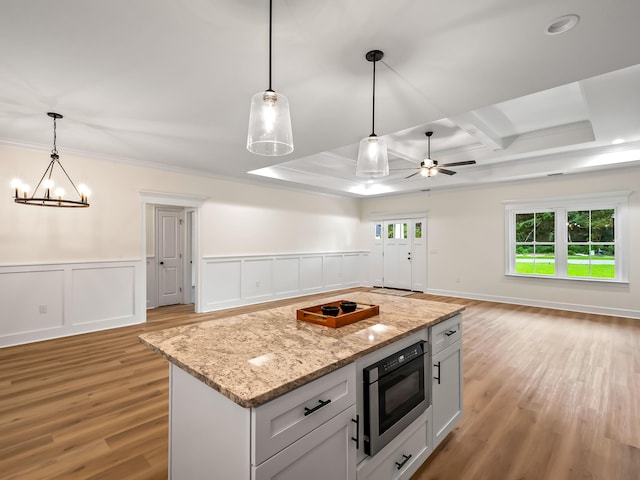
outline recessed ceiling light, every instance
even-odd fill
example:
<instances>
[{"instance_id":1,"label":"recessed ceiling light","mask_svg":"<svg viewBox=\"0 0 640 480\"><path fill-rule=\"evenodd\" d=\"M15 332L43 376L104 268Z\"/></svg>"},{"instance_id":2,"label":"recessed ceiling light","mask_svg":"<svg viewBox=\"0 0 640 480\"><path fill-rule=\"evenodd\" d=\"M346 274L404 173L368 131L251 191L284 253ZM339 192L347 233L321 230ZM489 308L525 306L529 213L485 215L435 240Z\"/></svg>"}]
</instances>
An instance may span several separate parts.
<instances>
[{"instance_id":1,"label":"recessed ceiling light","mask_svg":"<svg viewBox=\"0 0 640 480\"><path fill-rule=\"evenodd\" d=\"M549 35L556 35L564 33L575 27L579 23L580 17L574 14L567 14L559 17L553 20L546 28L545 33Z\"/></svg>"},{"instance_id":2,"label":"recessed ceiling light","mask_svg":"<svg viewBox=\"0 0 640 480\"><path fill-rule=\"evenodd\" d=\"M612 141L613 146L614 145L620 144L624 143L624 139L620 138L617 138Z\"/></svg>"}]
</instances>

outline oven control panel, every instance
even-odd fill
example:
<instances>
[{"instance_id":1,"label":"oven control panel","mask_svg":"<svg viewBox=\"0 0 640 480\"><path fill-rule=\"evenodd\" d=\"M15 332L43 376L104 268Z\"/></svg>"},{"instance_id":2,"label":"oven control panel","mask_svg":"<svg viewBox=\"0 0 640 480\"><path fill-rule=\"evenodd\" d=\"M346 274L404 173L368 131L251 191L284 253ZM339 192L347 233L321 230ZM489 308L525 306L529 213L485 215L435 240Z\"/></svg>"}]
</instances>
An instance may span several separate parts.
<instances>
[{"instance_id":1,"label":"oven control panel","mask_svg":"<svg viewBox=\"0 0 640 480\"><path fill-rule=\"evenodd\" d=\"M421 341L377 362L374 364L364 369L364 381L367 383L375 382L380 377L419 357L422 357L425 353L427 342Z\"/></svg>"}]
</instances>

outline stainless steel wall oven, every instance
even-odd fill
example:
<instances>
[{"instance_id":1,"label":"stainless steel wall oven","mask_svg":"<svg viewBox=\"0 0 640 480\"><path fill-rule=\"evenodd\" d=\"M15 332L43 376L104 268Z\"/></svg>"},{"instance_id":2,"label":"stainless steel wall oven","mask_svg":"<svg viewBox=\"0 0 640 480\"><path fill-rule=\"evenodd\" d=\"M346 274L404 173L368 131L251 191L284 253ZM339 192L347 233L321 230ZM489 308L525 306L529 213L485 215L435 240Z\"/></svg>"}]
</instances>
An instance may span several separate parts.
<instances>
[{"instance_id":1,"label":"stainless steel wall oven","mask_svg":"<svg viewBox=\"0 0 640 480\"><path fill-rule=\"evenodd\" d=\"M420 341L363 369L364 425L364 452L369 455L374 455L385 446L428 408L430 396L429 383L426 379L429 343Z\"/></svg>"}]
</instances>

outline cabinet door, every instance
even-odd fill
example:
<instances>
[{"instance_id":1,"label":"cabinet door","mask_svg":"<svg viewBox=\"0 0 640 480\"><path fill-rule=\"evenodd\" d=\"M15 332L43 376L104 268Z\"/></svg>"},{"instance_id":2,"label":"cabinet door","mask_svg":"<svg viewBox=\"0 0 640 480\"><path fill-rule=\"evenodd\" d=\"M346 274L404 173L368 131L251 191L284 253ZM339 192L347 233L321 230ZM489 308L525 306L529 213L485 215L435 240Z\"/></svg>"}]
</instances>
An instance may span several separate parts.
<instances>
[{"instance_id":1,"label":"cabinet door","mask_svg":"<svg viewBox=\"0 0 640 480\"><path fill-rule=\"evenodd\" d=\"M433 421L433 433L434 437L433 446L434 449L454 427L462 416L463 402L462 369L462 343L459 341L452 344L432 357L433 363L432 369Z\"/></svg>"},{"instance_id":2,"label":"cabinet door","mask_svg":"<svg viewBox=\"0 0 640 480\"><path fill-rule=\"evenodd\" d=\"M356 436L356 423L351 421L356 419L356 409L353 405L272 457L257 467L253 467L253 480L320 480L335 479L354 480L356 476L356 442L351 438Z\"/></svg>"},{"instance_id":3,"label":"cabinet door","mask_svg":"<svg viewBox=\"0 0 640 480\"><path fill-rule=\"evenodd\" d=\"M420 467L431 453L432 431L431 407L417 419L391 442L373 457L369 457L358 465L357 480L407 480Z\"/></svg>"}]
</instances>

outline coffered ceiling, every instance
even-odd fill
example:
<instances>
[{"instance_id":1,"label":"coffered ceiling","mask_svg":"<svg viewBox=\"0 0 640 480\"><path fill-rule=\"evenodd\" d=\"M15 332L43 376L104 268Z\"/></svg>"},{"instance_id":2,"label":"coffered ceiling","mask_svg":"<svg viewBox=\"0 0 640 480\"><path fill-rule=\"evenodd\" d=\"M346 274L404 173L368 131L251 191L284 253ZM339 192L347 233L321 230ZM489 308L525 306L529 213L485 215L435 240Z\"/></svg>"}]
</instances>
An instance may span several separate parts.
<instances>
[{"instance_id":1,"label":"coffered ceiling","mask_svg":"<svg viewBox=\"0 0 640 480\"><path fill-rule=\"evenodd\" d=\"M571 173L640 164L640 28L640 3L636 0L540 0L466 0L448 3L431 0L274 0L273 88L290 99L295 151L286 157L261 157L250 154L245 148L250 97L267 87L268 0L151 0L92 2L77 0L3 0L0 9L0 142L51 149L51 123L45 113L53 110L66 116L58 125L58 148L64 160L64 152L285 187L355 196L383 195ZM358 141L371 132L371 65L363 56L373 48L385 51L376 75L376 133L388 140L391 176L369 182L354 176ZM431 157L443 163L474 159L478 164L452 168L458 174L408 178L426 154L426 130L432 130ZM561 35L546 35L546 28L556 17L572 13L581 17L577 27Z\"/></svg>"}]
</instances>

